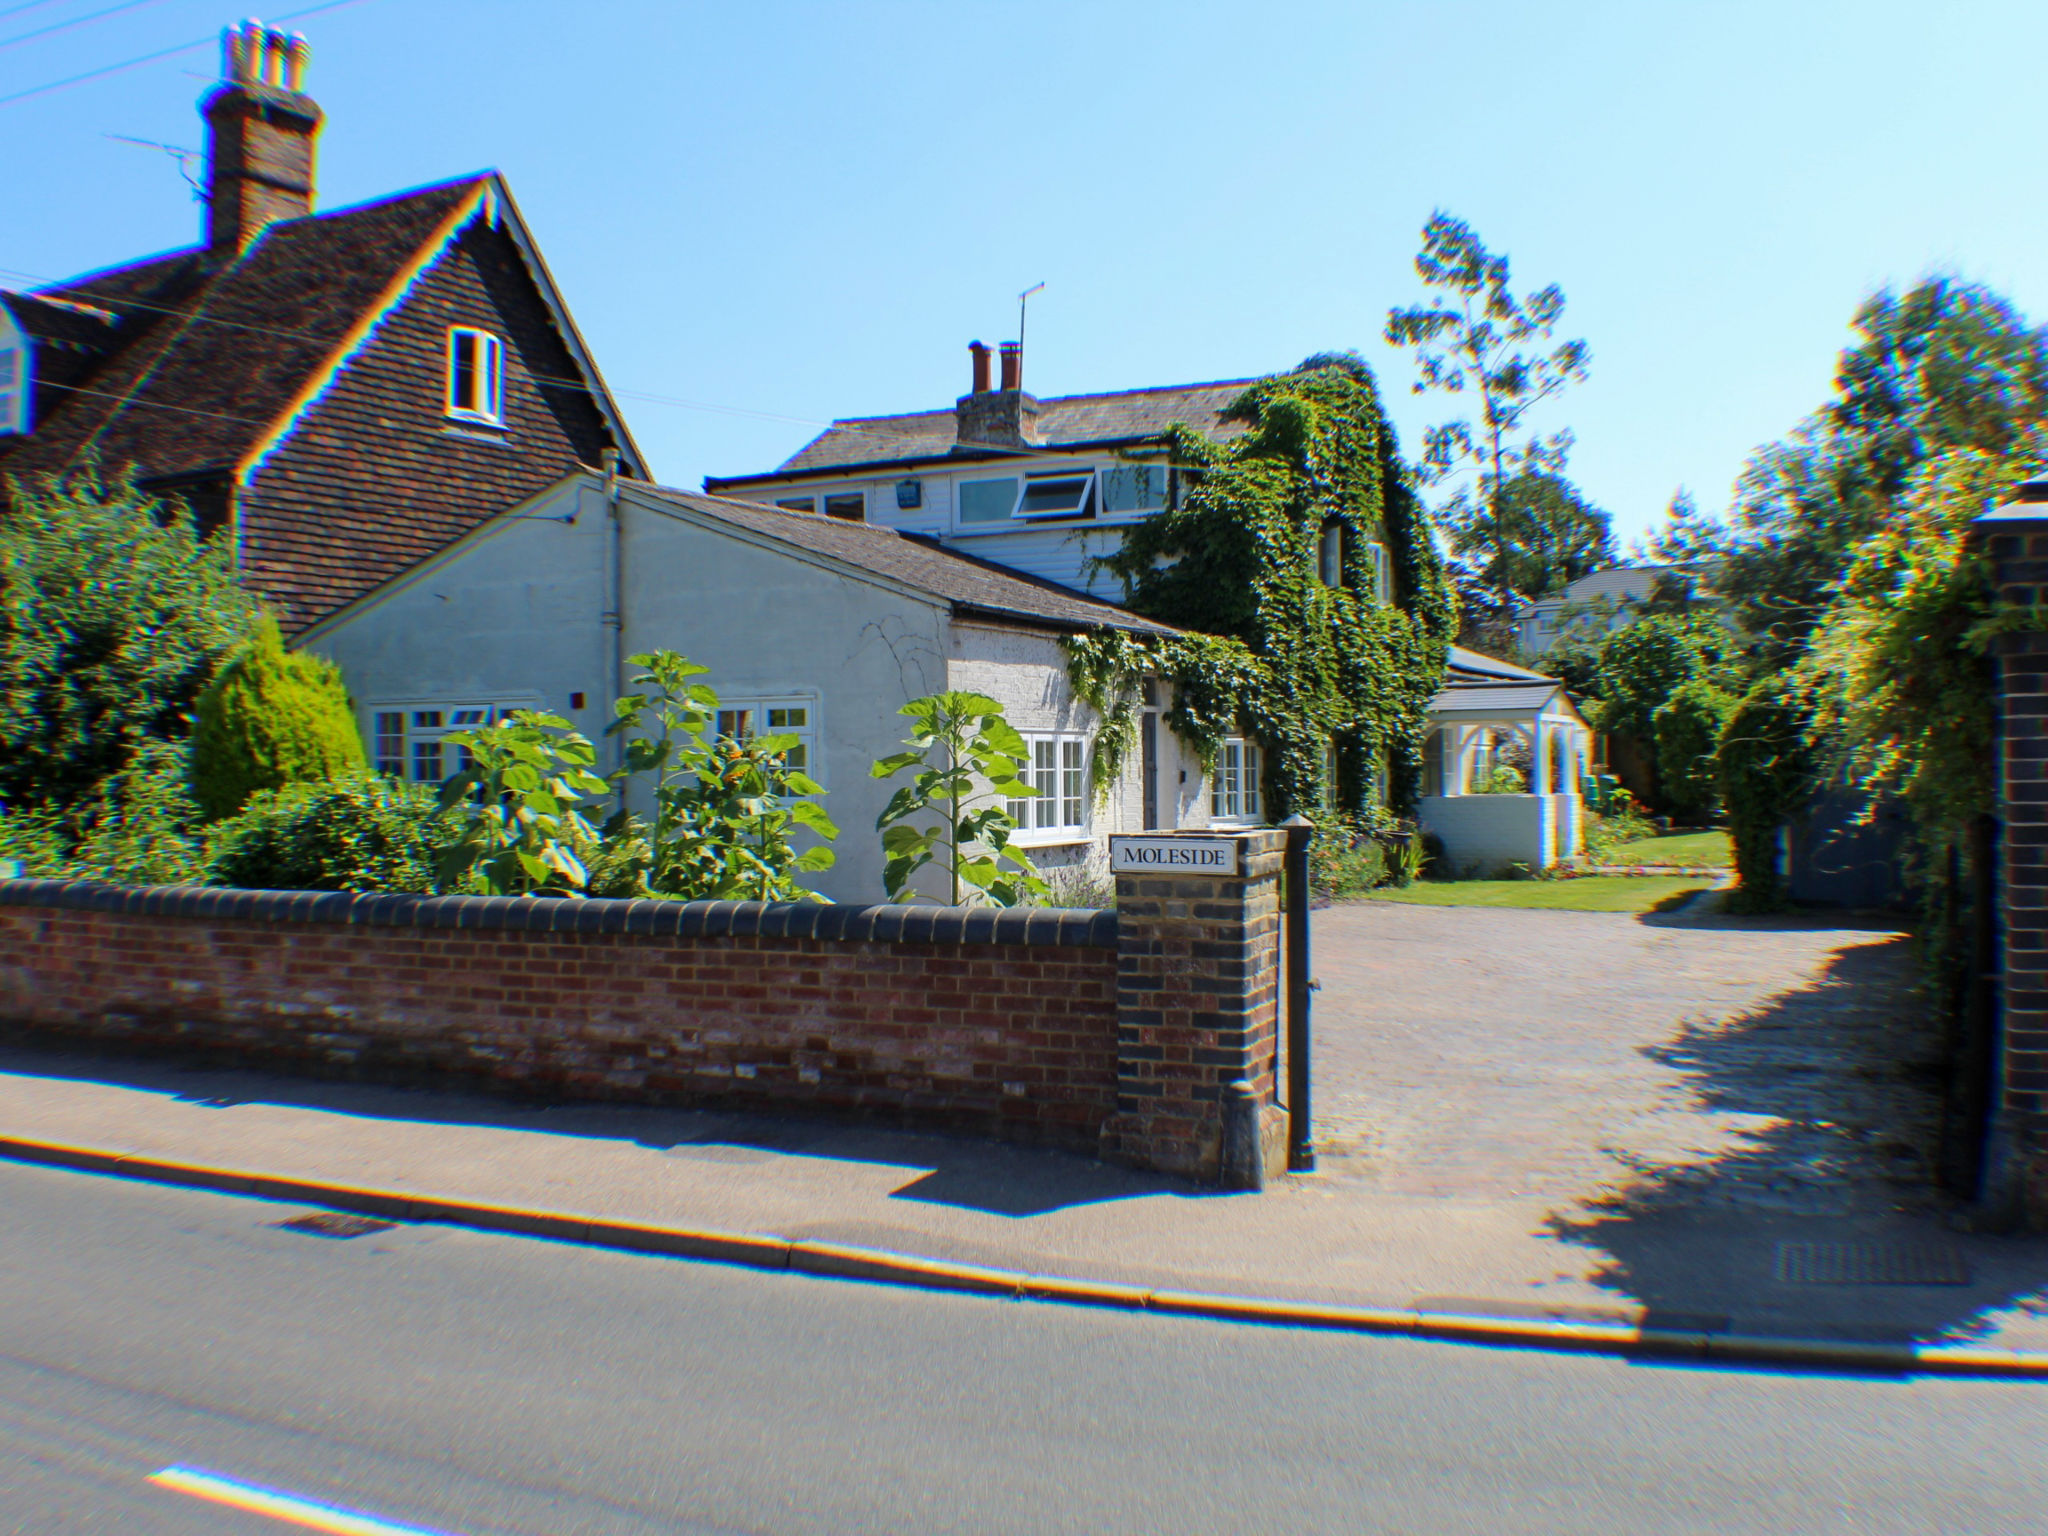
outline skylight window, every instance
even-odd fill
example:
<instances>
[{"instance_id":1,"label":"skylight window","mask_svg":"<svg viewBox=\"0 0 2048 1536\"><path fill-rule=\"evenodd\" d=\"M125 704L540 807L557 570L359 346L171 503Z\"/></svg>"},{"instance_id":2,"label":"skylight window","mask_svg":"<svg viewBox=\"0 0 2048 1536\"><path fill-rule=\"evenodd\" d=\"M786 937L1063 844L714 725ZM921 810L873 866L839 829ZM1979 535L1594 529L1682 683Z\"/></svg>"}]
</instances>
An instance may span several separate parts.
<instances>
[{"instance_id":1,"label":"skylight window","mask_svg":"<svg viewBox=\"0 0 2048 1536\"><path fill-rule=\"evenodd\" d=\"M502 342L495 334L477 329L456 326L448 332L448 369L447 414L456 420L495 426L502 425Z\"/></svg>"}]
</instances>

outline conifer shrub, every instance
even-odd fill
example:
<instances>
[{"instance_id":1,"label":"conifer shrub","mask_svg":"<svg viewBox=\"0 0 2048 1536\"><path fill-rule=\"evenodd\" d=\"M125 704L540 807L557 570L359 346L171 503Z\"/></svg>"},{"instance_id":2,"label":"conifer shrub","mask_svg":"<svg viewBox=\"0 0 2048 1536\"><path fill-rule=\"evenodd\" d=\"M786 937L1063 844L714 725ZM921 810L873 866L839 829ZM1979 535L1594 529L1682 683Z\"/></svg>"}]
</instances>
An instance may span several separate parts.
<instances>
[{"instance_id":1,"label":"conifer shrub","mask_svg":"<svg viewBox=\"0 0 2048 1536\"><path fill-rule=\"evenodd\" d=\"M322 784L368 767L341 674L331 662L309 653L287 651L274 617L262 615L249 640L200 695L192 736L191 771L193 796L210 819L234 815L256 792L303 784Z\"/></svg>"}]
</instances>

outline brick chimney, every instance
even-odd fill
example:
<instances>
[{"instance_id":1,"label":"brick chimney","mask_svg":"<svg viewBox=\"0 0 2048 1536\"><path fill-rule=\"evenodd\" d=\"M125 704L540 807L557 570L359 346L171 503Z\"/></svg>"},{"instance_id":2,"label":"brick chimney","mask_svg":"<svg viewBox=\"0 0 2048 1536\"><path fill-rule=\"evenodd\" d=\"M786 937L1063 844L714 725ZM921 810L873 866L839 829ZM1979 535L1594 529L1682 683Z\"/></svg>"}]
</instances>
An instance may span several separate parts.
<instances>
[{"instance_id":1,"label":"brick chimney","mask_svg":"<svg viewBox=\"0 0 2048 1536\"><path fill-rule=\"evenodd\" d=\"M314 207L316 141L322 122L321 109L301 90L309 49L305 39L249 20L223 32L223 81L201 104L209 129L206 235L210 253L229 258L244 250L271 221L308 216Z\"/></svg>"},{"instance_id":2,"label":"brick chimney","mask_svg":"<svg viewBox=\"0 0 2048 1536\"><path fill-rule=\"evenodd\" d=\"M998 389L989 388L988 349L978 341L969 347L974 361L973 391L956 401L956 442L962 446L1027 447L1036 444L1036 425L1040 409L1039 401L1021 390L1021 344L1014 342L1000 343L1001 383Z\"/></svg>"}]
</instances>

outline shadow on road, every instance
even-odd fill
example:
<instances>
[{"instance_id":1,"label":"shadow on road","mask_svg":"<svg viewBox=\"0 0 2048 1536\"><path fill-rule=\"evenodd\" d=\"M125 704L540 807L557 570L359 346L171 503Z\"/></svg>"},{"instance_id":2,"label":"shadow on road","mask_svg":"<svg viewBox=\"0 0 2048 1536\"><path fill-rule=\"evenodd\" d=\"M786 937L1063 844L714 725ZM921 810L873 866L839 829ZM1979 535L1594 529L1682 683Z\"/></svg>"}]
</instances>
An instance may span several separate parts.
<instances>
[{"instance_id":1,"label":"shadow on road","mask_svg":"<svg viewBox=\"0 0 2048 1536\"><path fill-rule=\"evenodd\" d=\"M1604 1255L1598 1283L1638 1303L1648 1314L1722 1318L1739 1330L1882 1338L1967 1339L1990 1331L1990 1314L2007 1308L2048 1321L2048 1241L1974 1233L1934 1185L1943 1065L1914 982L1909 935L1840 951L1813 983L1722 1024L1692 1025L1643 1054L1678 1073L1712 1145L1698 1155L1632 1159L1633 1180L1622 1192L1550 1219L1551 1233ZM1732 925L1782 920L1720 919Z\"/></svg>"},{"instance_id":2,"label":"shadow on road","mask_svg":"<svg viewBox=\"0 0 2048 1536\"><path fill-rule=\"evenodd\" d=\"M1168 1177L1124 1169L1058 1150L1001 1143L858 1120L773 1116L639 1105L516 1099L455 1084L411 1088L348 1080L303 1079L256 1071L181 1065L168 1060L72 1052L16 1042L0 1045L0 1074L108 1084L206 1106L270 1105L426 1125L479 1126L586 1139L624 1141L686 1160L732 1164L765 1163L784 1155L898 1167L914 1174L891 1197L1024 1218L1074 1206L1160 1195L1205 1198L1215 1192Z\"/></svg>"}]
</instances>

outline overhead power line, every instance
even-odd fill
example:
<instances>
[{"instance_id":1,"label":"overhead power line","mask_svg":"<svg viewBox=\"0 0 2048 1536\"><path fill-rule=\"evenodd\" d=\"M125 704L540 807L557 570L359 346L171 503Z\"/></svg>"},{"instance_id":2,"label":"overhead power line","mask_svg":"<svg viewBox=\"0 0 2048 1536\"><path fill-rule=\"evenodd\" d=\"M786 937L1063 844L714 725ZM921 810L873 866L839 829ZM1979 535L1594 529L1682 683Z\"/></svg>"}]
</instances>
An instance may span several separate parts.
<instances>
[{"instance_id":1,"label":"overhead power line","mask_svg":"<svg viewBox=\"0 0 2048 1536\"><path fill-rule=\"evenodd\" d=\"M218 39L216 35L174 45L123 61L91 70L66 78L0 96L0 108L102 78L182 53L217 46ZM324 0L324 2L273 18L276 24L361 3L365 0Z\"/></svg>"},{"instance_id":2,"label":"overhead power line","mask_svg":"<svg viewBox=\"0 0 2048 1536\"><path fill-rule=\"evenodd\" d=\"M122 0L122 3L86 15L57 22L5 39L0 39L0 50L99 20L117 14L160 2L160 0Z\"/></svg>"}]
</instances>

